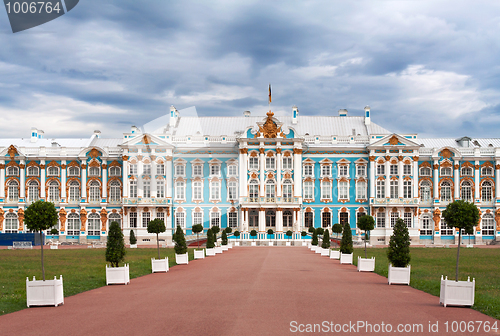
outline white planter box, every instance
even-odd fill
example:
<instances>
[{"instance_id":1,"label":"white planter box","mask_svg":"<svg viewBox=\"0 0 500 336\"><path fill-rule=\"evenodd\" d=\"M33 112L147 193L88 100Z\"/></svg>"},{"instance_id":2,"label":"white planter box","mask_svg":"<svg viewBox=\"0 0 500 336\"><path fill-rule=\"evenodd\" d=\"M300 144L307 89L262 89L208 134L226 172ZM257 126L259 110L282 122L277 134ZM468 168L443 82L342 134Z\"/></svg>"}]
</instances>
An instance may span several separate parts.
<instances>
[{"instance_id":1,"label":"white planter box","mask_svg":"<svg viewBox=\"0 0 500 336\"><path fill-rule=\"evenodd\" d=\"M357 267L358 272L362 271L373 272L375 268L375 258L373 257L370 259L362 258L358 256L358 260Z\"/></svg>"},{"instance_id":2,"label":"white planter box","mask_svg":"<svg viewBox=\"0 0 500 336\"><path fill-rule=\"evenodd\" d=\"M256 242L254 241L252 241L251 244L251 246L256 246Z\"/></svg>"},{"instance_id":3,"label":"white planter box","mask_svg":"<svg viewBox=\"0 0 500 336\"><path fill-rule=\"evenodd\" d=\"M106 265L106 283L107 285L112 284L129 284L130 282L129 269L129 264L125 264L125 266L121 267L108 267L108 265Z\"/></svg>"},{"instance_id":4,"label":"white planter box","mask_svg":"<svg viewBox=\"0 0 500 336\"><path fill-rule=\"evenodd\" d=\"M41 306L52 305L57 306L64 303L63 284L62 274L58 280L55 276L53 280L36 280L34 276L32 282L26 277L26 287L27 307L34 306Z\"/></svg>"},{"instance_id":5,"label":"white planter box","mask_svg":"<svg viewBox=\"0 0 500 336\"><path fill-rule=\"evenodd\" d=\"M51 244L50 247L50 249L58 249L58 244Z\"/></svg>"},{"instance_id":6,"label":"white planter box","mask_svg":"<svg viewBox=\"0 0 500 336\"><path fill-rule=\"evenodd\" d=\"M176 260L176 262L178 265L183 264L188 264L189 260L187 251L185 254L175 254Z\"/></svg>"},{"instance_id":7,"label":"white planter box","mask_svg":"<svg viewBox=\"0 0 500 336\"><path fill-rule=\"evenodd\" d=\"M394 267L390 264L389 263L388 280L388 284L405 284L409 286L410 282L411 264L406 267Z\"/></svg>"},{"instance_id":8,"label":"white planter box","mask_svg":"<svg viewBox=\"0 0 500 336\"><path fill-rule=\"evenodd\" d=\"M207 248L206 250L206 254L207 258L209 256L214 256L216 255L215 248Z\"/></svg>"},{"instance_id":9,"label":"white planter box","mask_svg":"<svg viewBox=\"0 0 500 336\"><path fill-rule=\"evenodd\" d=\"M471 282L469 276L467 281L458 281L448 280L447 277L444 280L442 275L441 277L440 300L440 304L443 304L445 308L447 305L460 306L471 306L474 304L475 288L475 278Z\"/></svg>"},{"instance_id":10,"label":"white planter box","mask_svg":"<svg viewBox=\"0 0 500 336\"><path fill-rule=\"evenodd\" d=\"M316 246L314 250L316 252L314 253L320 254L322 251L322 249L320 245L319 245L317 246Z\"/></svg>"},{"instance_id":11,"label":"white planter box","mask_svg":"<svg viewBox=\"0 0 500 336\"><path fill-rule=\"evenodd\" d=\"M340 259L340 251L338 250L331 250L330 253L330 259L338 259L336 260Z\"/></svg>"},{"instance_id":12,"label":"white planter box","mask_svg":"<svg viewBox=\"0 0 500 336\"><path fill-rule=\"evenodd\" d=\"M327 248L321 248L321 256L327 256L327 258L330 254L330 250Z\"/></svg>"},{"instance_id":13,"label":"white planter box","mask_svg":"<svg viewBox=\"0 0 500 336\"><path fill-rule=\"evenodd\" d=\"M215 253L218 254L222 254L223 252L223 251L222 247L218 246L216 247L215 248Z\"/></svg>"},{"instance_id":14,"label":"white planter box","mask_svg":"<svg viewBox=\"0 0 500 336\"><path fill-rule=\"evenodd\" d=\"M304 247L309 245L308 244L308 243L304 241L300 244Z\"/></svg>"},{"instance_id":15,"label":"white planter box","mask_svg":"<svg viewBox=\"0 0 500 336\"><path fill-rule=\"evenodd\" d=\"M152 263L152 273L159 272L168 272L169 270L169 266L168 257L164 259L155 259L153 258L151 259Z\"/></svg>"},{"instance_id":16,"label":"white planter box","mask_svg":"<svg viewBox=\"0 0 500 336\"><path fill-rule=\"evenodd\" d=\"M340 264L353 264L353 254L348 254L340 253Z\"/></svg>"},{"instance_id":17,"label":"white planter box","mask_svg":"<svg viewBox=\"0 0 500 336\"><path fill-rule=\"evenodd\" d=\"M228 251L229 249L228 245L223 245L221 246L222 250L223 251Z\"/></svg>"},{"instance_id":18,"label":"white planter box","mask_svg":"<svg viewBox=\"0 0 500 336\"><path fill-rule=\"evenodd\" d=\"M270 241L268 242L268 246L274 246L274 242Z\"/></svg>"},{"instance_id":19,"label":"white planter box","mask_svg":"<svg viewBox=\"0 0 500 336\"><path fill-rule=\"evenodd\" d=\"M238 242L234 242L234 246L240 246L240 242L236 241Z\"/></svg>"},{"instance_id":20,"label":"white planter box","mask_svg":"<svg viewBox=\"0 0 500 336\"><path fill-rule=\"evenodd\" d=\"M289 241L287 241L286 244L286 246L291 246L291 242Z\"/></svg>"},{"instance_id":21,"label":"white planter box","mask_svg":"<svg viewBox=\"0 0 500 336\"><path fill-rule=\"evenodd\" d=\"M130 244L130 248L137 248L137 244Z\"/></svg>"},{"instance_id":22,"label":"white planter box","mask_svg":"<svg viewBox=\"0 0 500 336\"><path fill-rule=\"evenodd\" d=\"M233 247L233 243L229 242L228 241L228 245L227 245L229 249L232 249Z\"/></svg>"},{"instance_id":23,"label":"white planter box","mask_svg":"<svg viewBox=\"0 0 500 336\"><path fill-rule=\"evenodd\" d=\"M473 244L468 244L467 243L466 248L473 248Z\"/></svg>"},{"instance_id":24,"label":"white planter box","mask_svg":"<svg viewBox=\"0 0 500 336\"><path fill-rule=\"evenodd\" d=\"M201 249L203 250L196 250L195 248L194 253L194 259L201 259L205 258L205 250Z\"/></svg>"}]
</instances>

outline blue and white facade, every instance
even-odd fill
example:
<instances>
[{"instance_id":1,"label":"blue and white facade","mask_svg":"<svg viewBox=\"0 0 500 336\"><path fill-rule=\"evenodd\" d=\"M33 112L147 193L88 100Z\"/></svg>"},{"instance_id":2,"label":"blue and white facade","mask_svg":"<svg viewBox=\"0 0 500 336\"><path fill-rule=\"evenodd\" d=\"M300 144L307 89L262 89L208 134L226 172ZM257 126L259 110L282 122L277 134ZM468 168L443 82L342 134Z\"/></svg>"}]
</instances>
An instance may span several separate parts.
<instances>
[{"instance_id":1,"label":"blue and white facade","mask_svg":"<svg viewBox=\"0 0 500 336\"><path fill-rule=\"evenodd\" d=\"M271 239L286 239L285 231L293 231L293 239L301 239L300 232L311 226L329 228L336 223L350 223L354 235L361 236L356 224L359 217L368 213L376 219L376 226L371 235L371 244L387 244L397 217L407 224L413 244L454 243L459 235L457 231L447 227L441 215L447 204L456 199L465 199L477 205L481 212L481 219L470 238L472 243L481 244L500 238L500 139L421 139L415 134L395 134L372 122L370 108L365 106L364 116L348 116L347 110L340 110L338 116L299 116L298 108L294 106L290 116L276 117L271 111L263 116L253 116L247 110L241 117L188 117L171 107L169 120L154 131L146 132L134 126L119 139L105 139L98 130L88 139L44 139L43 132L33 128L31 137L26 139L0 139L0 232L25 232L24 211L33 200L42 199L54 202L59 212L58 235L51 238L63 241L93 242L106 239L109 223L116 220L120 223L126 236L134 229L140 244L155 243L155 236L147 233L147 223L156 217L164 220L168 228L162 238L170 245L172 230L179 224L190 235L192 225L230 227L242 233L240 239L248 239L250 230L258 231L258 239L269 239L267 229L277 232Z\"/></svg>"}]
</instances>

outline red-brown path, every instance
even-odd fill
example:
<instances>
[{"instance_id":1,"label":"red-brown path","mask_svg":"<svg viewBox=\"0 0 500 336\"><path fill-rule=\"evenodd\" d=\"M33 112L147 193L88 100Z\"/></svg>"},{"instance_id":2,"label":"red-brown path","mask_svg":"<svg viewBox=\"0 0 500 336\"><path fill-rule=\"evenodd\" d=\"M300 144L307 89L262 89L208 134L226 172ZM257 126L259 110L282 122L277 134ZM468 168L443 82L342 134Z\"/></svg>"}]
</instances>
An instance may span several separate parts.
<instances>
[{"instance_id":1,"label":"red-brown path","mask_svg":"<svg viewBox=\"0 0 500 336\"><path fill-rule=\"evenodd\" d=\"M171 268L169 272L153 274L131 280L131 285L107 286L66 298L64 306L31 308L0 317L0 335L7 335L201 335L286 335L296 328L290 323L305 324L322 323L355 324L359 321L366 321L374 327L390 323L395 330L399 324L422 324L425 332L409 334L429 335L429 324L439 323L439 331L433 335L458 335L450 331L446 334L444 322L448 321L450 330L452 321L489 321L492 325L496 320L469 308L443 307L438 304L438 298L407 286L387 285L387 279L372 273L358 273L353 265L339 265L339 261L320 256L303 247L236 247L222 254ZM468 334L477 335L488 334L481 330ZM361 328L359 334L365 334L366 329ZM388 334L380 331L378 335Z\"/></svg>"}]
</instances>

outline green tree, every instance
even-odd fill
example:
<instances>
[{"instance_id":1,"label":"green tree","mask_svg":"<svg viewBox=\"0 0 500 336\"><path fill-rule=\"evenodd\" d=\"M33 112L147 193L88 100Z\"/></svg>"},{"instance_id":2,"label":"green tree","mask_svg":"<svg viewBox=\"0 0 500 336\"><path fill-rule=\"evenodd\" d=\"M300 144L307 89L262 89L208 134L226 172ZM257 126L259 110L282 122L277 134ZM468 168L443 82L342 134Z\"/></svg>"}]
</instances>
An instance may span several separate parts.
<instances>
[{"instance_id":1,"label":"green tree","mask_svg":"<svg viewBox=\"0 0 500 336\"><path fill-rule=\"evenodd\" d=\"M324 230L322 246L322 248L327 249L331 248L330 247L330 239L329 230L327 229L325 230Z\"/></svg>"},{"instance_id":2,"label":"green tree","mask_svg":"<svg viewBox=\"0 0 500 336\"><path fill-rule=\"evenodd\" d=\"M447 205L447 206L442 215L445 220L448 226L460 229L459 230L459 238L457 250L456 267L456 281L458 281L459 269L459 258L460 246L461 242L462 228L466 234L473 233L473 227L479 223L480 217L479 211L477 207L472 203L467 202L462 200L457 200Z\"/></svg>"},{"instance_id":3,"label":"green tree","mask_svg":"<svg viewBox=\"0 0 500 336\"><path fill-rule=\"evenodd\" d=\"M313 232L314 234L315 230L314 226L310 226L308 230L308 232L312 234Z\"/></svg>"},{"instance_id":4,"label":"green tree","mask_svg":"<svg viewBox=\"0 0 500 336\"><path fill-rule=\"evenodd\" d=\"M342 237L340 245L340 252L345 254L349 254L353 253L353 249L352 232L349 223L345 223L343 230Z\"/></svg>"},{"instance_id":5,"label":"green tree","mask_svg":"<svg viewBox=\"0 0 500 336\"><path fill-rule=\"evenodd\" d=\"M166 228L163 220L156 218L148 223L147 230L148 233L155 233L157 236L157 243L158 259L160 259L159 237L159 234L165 232Z\"/></svg>"},{"instance_id":6,"label":"green tree","mask_svg":"<svg viewBox=\"0 0 500 336\"><path fill-rule=\"evenodd\" d=\"M228 244L228 240L226 230L223 230L221 240L222 245L226 245Z\"/></svg>"},{"instance_id":7,"label":"green tree","mask_svg":"<svg viewBox=\"0 0 500 336\"><path fill-rule=\"evenodd\" d=\"M268 229L267 233L270 235L273 235L274 233L273 229Z\"/></svg>"},{"instance_id":8,"label":"green tree","mask_svg":"<svg viewBox=\"0 0 500 336\"><path fill-rule=\"evenodd\" d=\"M41 256L42 278L45 282L44 256L43 251L44 240L43 242L43 231L48 229L56 225L58 220L58 214L56 209L53 203L40 200L31 204L26 210L24 214L24 221L26 226L30 231L35 232L39 232L40 236L41 248Z\"/></svg>"},{"instance_id":9,"label":"green tree","mask_svg":"<svg viewBox=\"0 0 500 336\"><path fill-rule=\"evenodd\" d=\"M294 233L290 230L289 229L286 233L286 235L288 238L289 240L292 235Z\"/></svg>"},{"instance_id":10,"label":"green tree","mask_svg":"<svg viewBox=\"0 0 500 336\"><path fill-rule=\"evenodd\" d=\"M393 231L393 235L391 235L387 252L388 259L393 267L405 267L409 264L411 259L410 252L410 239L408 230L403 220L400 217L395 223Z\"/></svg>"},{"instance_id":11,"label":"green tree","mask_svg":"<svg viewBox=\"0 0 500 336\"><path fill-rule=\"evenodd\" d=\"M214 226L216 225L212 226L212 231L214 235L214 242L217 243L217 235L220 231L220 230L219 226Z\"/></svg>"},{"instance_id":12,"label":"green tree","mask_svg":"<svg viewBox=\"0 0 500 336\"><path fill-rule=\"evenodd\" d=\"M240 232L239 231L235 231L234 234L235 237L239 237L240 236Z\"/></svg>"},{"instance_id":13,"label":"green tree","mask_svg":"<svg viewBox=\"0 0 500 336\"><path fill-rule=\"evenodd\" d=\"M365 231L365 258L367 258L367 252L366 247L368 236L370 231L374 229L374 219L372 216L368 215L364 215L359 218L357 224L359 229Z\"/></svg>"},{"instance_id":14,"label":"green tree","mask_svg":"<svg viewBox=\"0 0 500 336\"><path fill-rule=\"evenodd\" d=\"M312 240L311 244L315 246L319 245L318 244L318 234L316 230L313 230L312 235Z\"/></svg>"},{"instance_id":15,"label":"green tree","mask_svg":"<svg viewBox=\"0 0 500 336\"><path fill-rule=\"evenodd\" d=\"M111 267L118 267L120 262L123 262L126 254L124 239L124 236L118 222L112 222L109 227L107 242L106 251L106 261L111 263Z\"/></svg>"},{"instance_id":16,"label":"green tree","mask_svg":"<svg viewBox=\"0 0 500 336\"><path fill-rule=\"evenodd\" d=\"M336 237L338 238L338 234L342 233L343 231L342 225L338 223L337 223L332 226L332 232L336 233Z\"/></svg>"},{"instance_id":17,"label":"green tree","mask_svg":"<svg viewBox=\"0 0 500 336\"><path fill-rule=\"evenodd\" d=\"M187 247L185 237L183 230L180 226L177 226L176 232L175 235L175 244L174 249L176 254L183 254L187 253Z\"/></svg>"},{"instance_id":18,"label":"green tree","mask_svg":"<svg viewBox=\"0 0 500 336\"><path fill-rule=\"evenodd\" d=\"M130 234L129 241L130 239L130 244L135 244L137 243L137 239L133 230L130 230Z\"/></svg>"},{"instance_id":19,"label":"green tree","mask_svg":"<svg viewBox=\"0 0 500 336\"><path fill-rule=\"evenodd\" d=\"M196 224L192 226L192 232L197 234L198 250L199 248L199 233L203 231L203 225L201 224Z\"/></svg>"},{"instance_id":20,"label":"green tree","mask_svg":"<svg viewBox=\"0 0 500 336\"><path fill-rule=\"evenodd\" d=\"M250 235L250 236L255 237L257 236L257 231L255 230L251 230Z\"/></svg>"},{"instance_id":21,"label":"green tree","mask_svg":"<svg viewBox=\"0 0 500 336\"><path fill-rule=\"evenodd\" d=\"M53 235L58 235L59 233L59 232L56 228L52 228L50 231L50 234Z\"/></svg>"},{"instance_id":22,"label":"green tree","mask_svg":"<svg viewBox=\"0 0 500 336\"><path fill-rule=\"evenodd\" d=\"M303 237L307 236L307 232L306 231L302 231L301 233L301 237Z\"/></svg>"},{"instance_id":23,"label":"green tree","mask_svg":"<svg viewBox=\"0 0 500 336\"><path fill-rule=\"evenodd\" d=\"M214 236L212 230L213 229L208 229L207 232L207 237L206 248L213 248L215 247L214 240Z\"/></svg>"},{"instance_id":24,"label":"green tree","mask_svg":"<svg viewBox=\"0 0 500 336\"><path fill-rule=\"evenodd\" d=\"M319 227L316 229L317 235L323 235L325 230L321 227Z\"/></svg>"}]
</instances>

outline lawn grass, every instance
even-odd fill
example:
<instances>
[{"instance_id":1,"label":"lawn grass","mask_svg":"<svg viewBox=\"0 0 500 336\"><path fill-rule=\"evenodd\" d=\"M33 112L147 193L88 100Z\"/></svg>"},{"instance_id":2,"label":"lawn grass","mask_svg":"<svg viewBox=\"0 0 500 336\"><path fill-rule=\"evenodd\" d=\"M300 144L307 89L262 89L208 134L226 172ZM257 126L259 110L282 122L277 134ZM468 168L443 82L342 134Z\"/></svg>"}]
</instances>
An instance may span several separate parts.
<instances>
[{"instance_id":1,"label":"lawn grass","mask_svg":"<svg viewBox=\"0 0 500 336\"><path fill-rule=\"evenodd\" d=\"M56 250L44 249L45 278L49 280L62 274L64 282L64 296L66 297L106 285L105 270L105 249L60 249ZM42 280L40 250L0 250L0 315L6 314L26 308L26 276L31 280L35 275L37 280ZM147 249L127 249L125 262L130 264L130 279L151 273L151 258L157 258L157 249L145 248ZM175 253L173 248L160 248L160 254L161 258L169 257L169 266L175 266ZM193 260L193 252L189 248L189 259Z\"/></svg>"},{"instance_id":2,"label":"lawn grass","mask_svg":"<svg viewBox=\"0 0 500 336\"><path fill-rule=\"evenodd\" d=\"M460 248L459 280L466 280L469 275L471 279L475 278L475 303L472 308L500 320L500 249L475 248L471 249ZM440 284L441 275L448 276L448 280L455 280L456 248L411 248L411 277L410 286L436 296L436 304L439 304ZM387 249L371 248L366 250L368 258L375 257L376 261L375 273L388 277L388 268ZM364 257L364 249L354 249L354 265L357 265L357 256Z\"/></svg>"}]
</instances>

